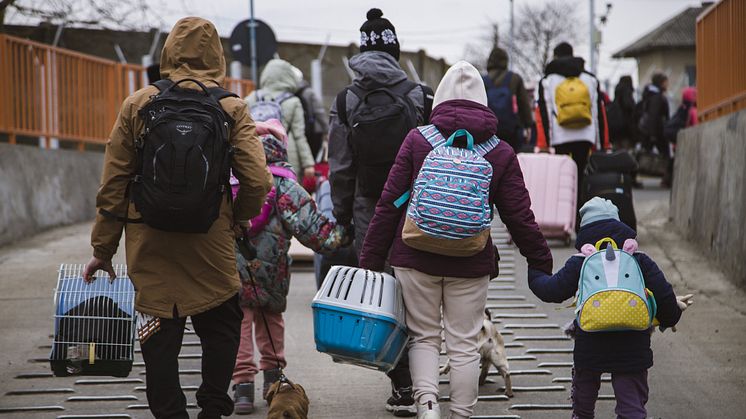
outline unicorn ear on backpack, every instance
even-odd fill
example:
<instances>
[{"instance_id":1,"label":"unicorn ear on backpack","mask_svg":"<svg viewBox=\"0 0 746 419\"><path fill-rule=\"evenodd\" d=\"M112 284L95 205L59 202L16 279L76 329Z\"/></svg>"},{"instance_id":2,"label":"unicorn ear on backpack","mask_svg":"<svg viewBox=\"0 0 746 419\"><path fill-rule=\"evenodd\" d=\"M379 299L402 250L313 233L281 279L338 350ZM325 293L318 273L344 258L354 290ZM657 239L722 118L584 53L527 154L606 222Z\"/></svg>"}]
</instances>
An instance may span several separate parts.
<instances>
[{"instance_id":1,"label":"unicorn ear on backpack","mask_svg":"<svg viewBox=\"0 0 746 419\"><path fill-rule=\"evenodd\" d=\"M628 253L635 253L638 249L638 242L634 239L628 239L624 241L623 250Z\"/></svg>"},{"instance_id":2,"label":"unicorn ear on backpack","mask_svg":"<svg viewBox=\"0 0 746 419\"><path fill-rule=\"evenodd\" d=\"M587 243L582 246L580 250L583 255L587 257L591 255L596 252L596 250L595 246L589 243Z\"/></svg>"}]
</instances>

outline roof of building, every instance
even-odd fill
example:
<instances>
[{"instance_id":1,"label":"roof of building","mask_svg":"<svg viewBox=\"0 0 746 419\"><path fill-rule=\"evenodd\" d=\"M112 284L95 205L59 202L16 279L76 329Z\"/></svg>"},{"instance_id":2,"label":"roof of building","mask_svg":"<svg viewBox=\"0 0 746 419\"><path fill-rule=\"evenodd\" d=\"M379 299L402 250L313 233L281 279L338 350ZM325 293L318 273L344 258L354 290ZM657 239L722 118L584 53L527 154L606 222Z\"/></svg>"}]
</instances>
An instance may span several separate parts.
<instances>
[{"instance_id":1,"label":"roof of building","mask_svg":"<svg viewBox=\"0 0 746 419\"><path fill-rule=\"evenodd\" d=\"M698 7L689 7L632 43L626 47L613 54L612 58L633 58L654 50L660 49L683 48L694 48L696 36L696 20L698 15L710 6L711 2L703 2L702 6Z\"/></svg>"}]
</instances>

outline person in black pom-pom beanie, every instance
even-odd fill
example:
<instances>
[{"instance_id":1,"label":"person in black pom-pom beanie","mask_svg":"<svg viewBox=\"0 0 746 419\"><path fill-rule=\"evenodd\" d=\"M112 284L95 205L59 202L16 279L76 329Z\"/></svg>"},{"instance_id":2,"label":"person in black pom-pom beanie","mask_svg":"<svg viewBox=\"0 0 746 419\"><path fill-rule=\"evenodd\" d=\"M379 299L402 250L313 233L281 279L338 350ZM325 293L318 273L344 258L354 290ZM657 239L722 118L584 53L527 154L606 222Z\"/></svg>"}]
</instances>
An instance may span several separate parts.
<instances>
[{"instance_id":1,"label":"person in black pom-pom beanie","mask_svg":"<svg viewBox=\"0 0 746 419\"><path fill-rule=\"evenodd\" d=\"M367 11L367 19L360 28L360 52L349 59L349 67L354 75L353 82L338 93L329 113L329 134L328 153L330 198L333 205L333 214L340 226L354 224L355 238L353 246L331 255L324 255L315 263L320 281L332 265L356 266L368 226L375 212L377 202L382 193L386 179L407 133L412 129L428 123L433 101L433 92L429 87L411 81L400 65L400 43L394 27L380 9L374 8ZM392 384L391 395L386 402L386 409L397 417L417 416L417 408L413 395L413 384L409 369L409 354L405 351L398 363L388 374Z\"/></svg>"},{"instance_id":2,"label":"person in black pom-pom beanie","mask_svg":"<svg viewBox=\"0 0 746 419\"><path fill-rule=\"evenodd\" d=\"M400 57L400 46L395 28L388 19L382 17L384 12L377 8L373 8L366 13L367 21L363 23L360 29L361 33L360 48L360 52L371 51L381 51L389 53L398 61Z\"/></svg>"}]
</instances>

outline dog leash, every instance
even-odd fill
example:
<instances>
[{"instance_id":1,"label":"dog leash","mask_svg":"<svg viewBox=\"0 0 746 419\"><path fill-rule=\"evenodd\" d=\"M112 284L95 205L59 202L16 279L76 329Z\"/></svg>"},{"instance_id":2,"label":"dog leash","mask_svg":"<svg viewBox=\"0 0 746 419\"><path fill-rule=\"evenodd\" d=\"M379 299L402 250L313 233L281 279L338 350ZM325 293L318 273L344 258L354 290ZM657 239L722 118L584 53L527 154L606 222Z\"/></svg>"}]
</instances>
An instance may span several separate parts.
<instances>
[{"instance_id":1,"label":"dog leash","mask_svg":"<svg viewBox=\"0 0 746 419\"><path fill-rule=\"evenodd\" d=\"M287 378L284 373L283 369L279 360L274 342L264 311L258 303L258 291L255 278L253 273L250 267L246 270L248 271L250 279L257 302L257 307L261 317L271 345L271 347L277 363L277 368L280 372L279 381L283 383L288 383L289 382ZM244 238L245 241L249 239Z\"/></svg>"}]
</instances>

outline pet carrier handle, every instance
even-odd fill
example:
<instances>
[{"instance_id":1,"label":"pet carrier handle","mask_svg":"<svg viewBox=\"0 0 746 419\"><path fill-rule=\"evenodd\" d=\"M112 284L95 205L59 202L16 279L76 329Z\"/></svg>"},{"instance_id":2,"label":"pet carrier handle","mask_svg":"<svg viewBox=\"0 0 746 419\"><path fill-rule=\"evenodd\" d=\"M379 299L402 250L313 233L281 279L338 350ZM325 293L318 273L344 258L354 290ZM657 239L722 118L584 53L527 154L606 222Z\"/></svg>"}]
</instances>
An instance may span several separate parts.
<instances>
[{"instance_id":1,"label":"pet carrier handle","mask_svg":"<svg viewBox=\"0 0 746 419\"><path fill-rule=\"evenodd\" d=\"M454 141L456 137L462 136L466 136L467 140L467 150L474 150L474 139L471 133L470 133L465 129L459 129L453 133L446 141L445 146L453 146Z\"/></svg>"},{"instance_id":2,"label":"pet carrier handle","mask_svg":"<svg viewBox=\"0 0 746 419\"><path fill-rule=\"evenodd\" d=\"M173 83L171 86L166 89L166 91L170 91L171 90L183 82L188 81L192 82L198 85L203 91L206 96L210 96L210 93L207 87L201 82L195 79L191 78L185 78Z\"/></svg>"}]
</instances>

